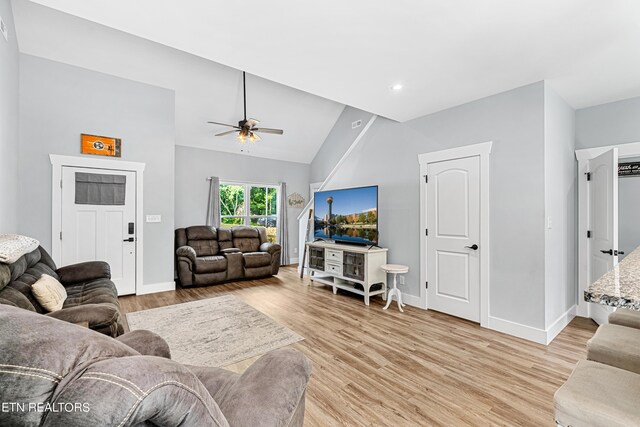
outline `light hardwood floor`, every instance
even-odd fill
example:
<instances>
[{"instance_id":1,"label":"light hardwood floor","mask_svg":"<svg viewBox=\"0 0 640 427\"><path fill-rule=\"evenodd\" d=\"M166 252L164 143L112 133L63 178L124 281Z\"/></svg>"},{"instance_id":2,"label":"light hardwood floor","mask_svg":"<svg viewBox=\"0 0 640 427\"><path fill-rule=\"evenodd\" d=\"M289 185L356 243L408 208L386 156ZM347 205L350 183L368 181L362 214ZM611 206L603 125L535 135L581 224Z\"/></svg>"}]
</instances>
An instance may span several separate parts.
<instances>
[{"instance_id":1,"label":"light hardwood floor","mask_svg":"<svg viewBox=\"0 0 640 427\"><path fill-rule=\"evenodd\" d=\"M240 282L140 296L121 297L122 310L129 312L201 299L231 293L306 338L292 346L307 354L313 364L313 373L307 392L305 426L474 426L501 425L554 426L552 395L567 378L577 361L585 357L585 343L596 331L596 324L587 319L576 318L548 347L485 329L476 324L440 313L406 306L405 313L399 313L395 304L384 312L381 298L374 298L370 307L366 307L360 297L343 292L333 295L330 288L309 285L308 278L300 279L294 266L282 268L277 278ZM242 364L230 367L235 370L243 370Z\"/></svg>"}]
</instances>

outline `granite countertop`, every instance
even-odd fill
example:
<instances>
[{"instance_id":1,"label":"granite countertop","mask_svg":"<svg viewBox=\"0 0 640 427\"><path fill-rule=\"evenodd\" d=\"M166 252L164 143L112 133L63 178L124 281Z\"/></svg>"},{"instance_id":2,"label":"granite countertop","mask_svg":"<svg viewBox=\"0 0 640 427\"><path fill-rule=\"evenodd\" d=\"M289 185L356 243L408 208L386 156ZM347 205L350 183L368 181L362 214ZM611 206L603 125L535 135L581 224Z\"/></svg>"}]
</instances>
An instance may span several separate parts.
<instances>
[{"instance_id":1,"label":"granite countertop","mask_svg":"<svg viewBox=\"0 0 640 427\"><path fill-rule=\"evenodd\" d=\"M636 310L640 310L640 246L628 255L616 266L587 288L584 294L585 301L595 303L616 307L623 307Z\"/></svg>"}]
</instances>

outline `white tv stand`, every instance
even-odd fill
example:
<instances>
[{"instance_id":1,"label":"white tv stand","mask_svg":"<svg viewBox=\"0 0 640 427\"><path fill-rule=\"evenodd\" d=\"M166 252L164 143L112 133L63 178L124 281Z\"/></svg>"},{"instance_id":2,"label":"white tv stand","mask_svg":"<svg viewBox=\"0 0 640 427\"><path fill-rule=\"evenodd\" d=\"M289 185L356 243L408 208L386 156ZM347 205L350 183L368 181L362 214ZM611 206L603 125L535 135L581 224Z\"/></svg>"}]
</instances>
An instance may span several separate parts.
<instances>
[{"instance_id":1,"label":"white tv stand","mask_svg":"<svg viewBox=\"0 0 640 427\"><path fill-rule=\"evenodd\" d=\"M308 270L311 281L333 287L334 294L340 289L364 296L365 305L369 306L370 296L382 295L383 300L386 300L387 288L387 275L380 267L387 263L387 248L348 245L320 241L306 243L308 250ZM372 285L381 283L381 289L371 291ZM362 286L363 290L356 288L357 283Z\"/></svg>"}]
</instances>

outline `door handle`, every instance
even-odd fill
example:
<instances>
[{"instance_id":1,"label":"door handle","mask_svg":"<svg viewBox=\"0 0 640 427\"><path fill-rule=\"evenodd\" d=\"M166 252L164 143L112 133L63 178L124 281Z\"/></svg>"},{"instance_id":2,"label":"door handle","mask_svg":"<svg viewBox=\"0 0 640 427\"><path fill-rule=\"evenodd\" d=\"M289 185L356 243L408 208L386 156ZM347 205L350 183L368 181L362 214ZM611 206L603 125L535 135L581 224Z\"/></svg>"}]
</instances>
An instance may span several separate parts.
<instances>
[{"instance_id":1,"label":"door handle","mask_svg":"<svg viewBox=\"0 0 640 427\"><path fill-rule=\"evenodd\" d=\"M476 244L474 244L470 246L465 246L465 248L468 248L474 250L476 250L480 247Z\"/></svg>"},{"instance_id":2,"label":"door handle","mask_svg":"<svg viewBox=\"0 0 640 427\"><path fill-rule=\"evenodd\" d=\"M605 254L614 255L614 251L611 249L609 250L601 250L601 252Z\"/></svg>"},{"instance_id":3,"label":"door handle","mask_svg":"<svg viewBox=\"0 0 640 427\"><path fill-rule=\"evenodd\" d=\"M133 242L136 240L132 237L127 238L129 239L124 239L123 242Z\"/></svg>"}]
</instances>

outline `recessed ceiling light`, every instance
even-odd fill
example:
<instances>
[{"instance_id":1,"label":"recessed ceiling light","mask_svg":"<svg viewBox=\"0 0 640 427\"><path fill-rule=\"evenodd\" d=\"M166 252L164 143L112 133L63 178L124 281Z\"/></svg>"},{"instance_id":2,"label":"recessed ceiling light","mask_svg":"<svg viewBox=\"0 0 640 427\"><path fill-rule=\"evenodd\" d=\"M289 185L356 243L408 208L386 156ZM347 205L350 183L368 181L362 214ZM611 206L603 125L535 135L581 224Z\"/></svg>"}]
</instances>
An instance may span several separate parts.
<instances>
[{"instance_id":1,"label":"recessed ceiling light","mask_svg":"<svg viewBox=\"0 0 640 427\"><path fill-rule=\"evenodd\" d=\"M398 83L399 84L395 84L390 88L394 91L398 91L402 89L403 87L403 85Z\"/></svg>"}]
</instances>

